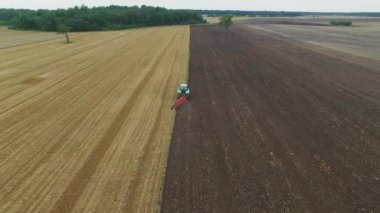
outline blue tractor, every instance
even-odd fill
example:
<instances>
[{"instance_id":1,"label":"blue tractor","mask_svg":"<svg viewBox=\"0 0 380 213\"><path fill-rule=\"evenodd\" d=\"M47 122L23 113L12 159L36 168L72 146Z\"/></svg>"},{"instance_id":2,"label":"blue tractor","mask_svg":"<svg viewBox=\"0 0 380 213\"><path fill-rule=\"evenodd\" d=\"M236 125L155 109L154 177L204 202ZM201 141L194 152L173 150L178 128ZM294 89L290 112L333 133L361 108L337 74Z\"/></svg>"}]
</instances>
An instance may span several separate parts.
<instances>
[{"instance_id":1,"label":"blue tractor","mask_svg":"<svg viewBox=\"0 0 380 213\"><path fill-rule=\"evenodd\" d=\"M186 96L189 101L190 97L190 88L188 84L180 84L178 87L177 94L177 98L179 98L183 95L187 95Z\"/></svg>"}]
</instances>

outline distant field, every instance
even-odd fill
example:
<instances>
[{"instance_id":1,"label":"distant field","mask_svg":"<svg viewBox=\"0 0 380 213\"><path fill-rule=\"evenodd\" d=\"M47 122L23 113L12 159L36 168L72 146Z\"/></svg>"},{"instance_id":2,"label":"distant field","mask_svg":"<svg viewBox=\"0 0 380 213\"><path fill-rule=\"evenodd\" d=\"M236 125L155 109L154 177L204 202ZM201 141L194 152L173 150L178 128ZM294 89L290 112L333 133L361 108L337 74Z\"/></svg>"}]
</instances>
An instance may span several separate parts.
<instances>
[{"instance_id":1,"label":"distant field","mask_svg":"<svg viewBox=\"0 0 380 213\"><path fill-rule=\"evenodd\" d=\"M219 23L219 17L210 17L204 16L204 19L206 19L208 23L212 24ZM252 17L235 17L234 16L233 21L238 21L243 20L252 19Z\"/></svg>"},{"instance_id":2,"label":"distant field","mask_svg":"<svg viewBox=\"0 0 380 213\"><path fill-rule=\"evenodd\" d=\"M286 37L316 45L352 54L358 56L366 57L380 61L380 19L372 18L356 18L352 17L348 18L336 17L329 17L307 18L257 18L243 22L254 28L270 32ZM346 19L353 20L353 27L332 26L328 26L331 20L339 20L342 19Z\"/></svg>"},{"instance_id":3,"label":"distant field","mask_svg":"<svg viewBox=\"0 0 380 213\"><path fill-rule=\"evenodd\" d=\"M189 50L189 26L162 27L110 32L98 32L82 33L73 39L73 43L66 45L63 40L54 40L4 49L0 51L0 212L50 212L127 212L132 210L136 212L154 212L158 210L169 143L175 112L169 109L175 98L177 84L187 81ZM15 45L22 38L28 38L28 42L47 38L51 35L3 31L6 35L18 35L8 42L2 40L2 45Z\"/></svg>"},{"instance_id":4,"label":"distant field","mask_svg":"<svg viewBox=\"0 0 380 213\"><path fill-rule=\"evenodd\" d=\"M5 48L22 45L26 44L39 42L58 38L63 38L63 35L60 35L53 32L44 32L24 31L12 30L8 30L7 27L0 27L0 49Z\"/></svg>"}]
</instances>

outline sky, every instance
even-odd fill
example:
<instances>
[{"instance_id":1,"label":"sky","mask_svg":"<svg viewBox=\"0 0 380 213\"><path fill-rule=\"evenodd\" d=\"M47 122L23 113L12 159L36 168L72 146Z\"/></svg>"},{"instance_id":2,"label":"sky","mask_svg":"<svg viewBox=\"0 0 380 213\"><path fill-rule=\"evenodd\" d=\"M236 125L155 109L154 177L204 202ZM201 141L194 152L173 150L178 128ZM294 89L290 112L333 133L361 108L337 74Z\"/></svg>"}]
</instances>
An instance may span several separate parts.
<instances>
[{"instance_id":1,"label":"sky","mask_svg":"<svg viewBox=\"0 0 380 213\"><path fill-rule=\"evenodd\" d=\"M17 8L40 9L51 9L72 7L76 5L97 6L119 5L126 6L140 5L159 6L174 9L205 9L228 10L251 10L255 11L260 10L283 11L302 11L325 12L380 12L380 0L0 0L0 8Z\"/></svg>"}]
</instances>

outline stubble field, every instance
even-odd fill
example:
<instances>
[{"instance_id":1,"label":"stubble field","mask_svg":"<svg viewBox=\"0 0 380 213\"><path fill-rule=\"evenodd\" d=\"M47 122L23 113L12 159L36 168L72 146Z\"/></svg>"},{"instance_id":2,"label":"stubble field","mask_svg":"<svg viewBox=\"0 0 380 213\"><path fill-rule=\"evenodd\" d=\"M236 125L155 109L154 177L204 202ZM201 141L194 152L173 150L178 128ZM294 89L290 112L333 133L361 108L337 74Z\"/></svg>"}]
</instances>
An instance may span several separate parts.
<instances>
[{"instance_id":1,"label":"stubble field","mask_svg":"<svg viewBox=\"0 0 380 213\"><path fill-rule=\"evenodd\" d=\"M26 44L44 42L44 41L56 39L63 38L63 34L57 34L53 32L42 32L26 31L22 31L8 30L7 27L0 27L0 49L3 49L22 45Z\"/></svg>"},{"instance_id":2,"label":"stubble field","mask_svg":"<svg viewBox=\"0 0 380 213\"><path fill-rule=\"evenodd\" d=\"M153 212L158 210L168 147L175 114L169 109L174 100L177 84L187 80L189 49L189 26L181 27L163 27L111 32L82 33L73 39L73 43L65 45L63 40L54 40L4 49L0 51L0 212L45 212L49 211L62 212L72 211L81 212L109 212L133 210L139 212Z\"/></svg>"}]
</instances>

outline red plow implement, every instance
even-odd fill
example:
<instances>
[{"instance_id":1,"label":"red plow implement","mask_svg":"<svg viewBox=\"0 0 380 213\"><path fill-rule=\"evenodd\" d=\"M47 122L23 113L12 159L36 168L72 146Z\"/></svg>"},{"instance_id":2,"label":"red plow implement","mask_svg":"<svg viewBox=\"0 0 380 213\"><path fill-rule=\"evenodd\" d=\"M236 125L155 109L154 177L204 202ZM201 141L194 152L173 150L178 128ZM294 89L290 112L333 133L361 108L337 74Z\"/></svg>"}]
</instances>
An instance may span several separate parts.
<instances>
[{"instance_id":1,"label":"red plow implement","mask_svg":"<svg viewBox=\"0 0 380 213\"><path fill-rule=\"evenodd\" d=\"M187 97L185 94L183 95L179 98L177 98L174 104L171 108L171 109L175 109L180 108L178 107L186 103L187 101Z\"/></svg>"}]
</instances>

